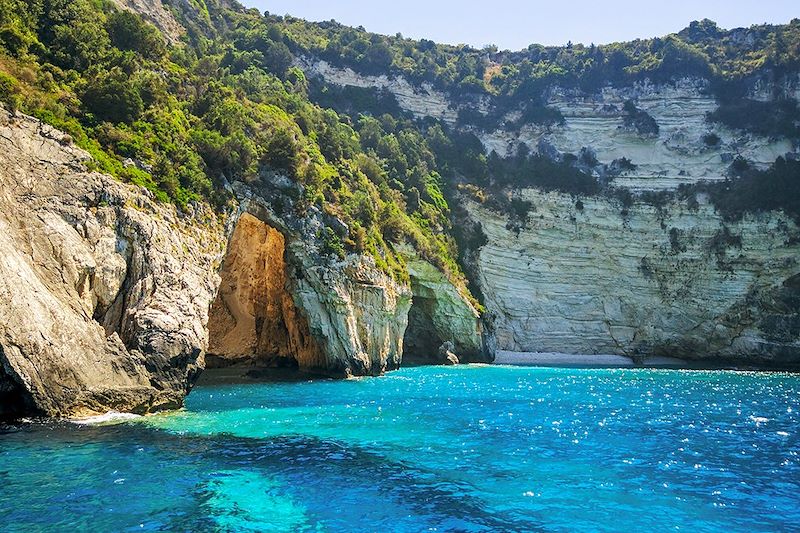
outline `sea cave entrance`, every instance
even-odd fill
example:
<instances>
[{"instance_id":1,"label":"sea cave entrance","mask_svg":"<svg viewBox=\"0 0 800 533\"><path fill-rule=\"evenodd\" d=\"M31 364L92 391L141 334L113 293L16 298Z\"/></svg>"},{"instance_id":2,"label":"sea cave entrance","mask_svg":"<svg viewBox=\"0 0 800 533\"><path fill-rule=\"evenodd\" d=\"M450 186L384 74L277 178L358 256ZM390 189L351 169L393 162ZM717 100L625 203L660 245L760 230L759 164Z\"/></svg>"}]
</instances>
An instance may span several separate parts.
<instances>
[{"instance_id":1,"label":"sea cave entrance","mask_svg":"<svg viewBox=\"0 0 800 533\"><path fill-rule=\"evenodd\" d=\"M38 413L30 393L26 391L25 387L19 383L19 380L12 377L10 369L8 372L4 367L4 356L3 347L0 345L0 421L16 419L26 414Z\"/></svg>"},{"instance_id":2,"label":"sea cave entrance","mask_svg":"<svg viewBox=\"0 0 800 533\"><path fill-rule=\"evenodd\" d=\"M288 368L311 367L317 365L318 351L309 330L307 321L298 310L288 289L288 283L285 238L282 233L253 215L245 213L239 219L230 240L220 273L221 284L209 313L209 343L206 365L208 369L235 366L274 367Z\"/></svg>"},{"instance_id":3,"label":"sea cave entrance","mask_svg":"<svg viewBox=\"0 0 800 533\"><path fill-rule=\"evenodd\" d=\"M433 364L453 364L471 362L484 362L488 359L487 352L484 348L482 322L478 312L441 271L427 261L412 259L407 262L411 283L412 301L408 316L408 325L404 335L403 346L403 364L408 365Z\"/></svg>"},{"instance_id":4,"label":"sea cave entrance","mask_svg":"<svg viewBox=\"0 0 800 533\"><path fill-rule=\"evenodd\" d=\"M439 349L447 339L443 339L437 329L434 315L437 303L435 298L426 296L415 283L416 279L412 278L412 303L408 316L408 325L405 332L403 342L403 364L412 366L438 363L442 361Z\"/></svg>"}]
</instances>

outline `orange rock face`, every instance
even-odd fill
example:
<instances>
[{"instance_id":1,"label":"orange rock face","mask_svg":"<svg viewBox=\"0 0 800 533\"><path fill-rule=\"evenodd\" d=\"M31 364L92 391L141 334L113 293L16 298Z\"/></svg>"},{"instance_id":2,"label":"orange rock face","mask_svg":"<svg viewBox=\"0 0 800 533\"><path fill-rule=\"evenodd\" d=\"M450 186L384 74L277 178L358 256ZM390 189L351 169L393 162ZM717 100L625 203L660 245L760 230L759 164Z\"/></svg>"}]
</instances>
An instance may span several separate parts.
<instances>
[{"instance_id":1,"label":"orange rock face","mask_svg":"<svg viewBox=\"0 0 800 533\"><path fill-rule=\"evenodd\" d=\"M282 361L308 368L321 366L322 362L319 351L309 331L307 320L296 307L287 286L284 237L280 232L249 214L244 214L239 220L230 241L228 253L220 273L222 280L218 294L211 308L209 320L209 352L228 363L277 364Z\"/></svg>"}]
</instances>

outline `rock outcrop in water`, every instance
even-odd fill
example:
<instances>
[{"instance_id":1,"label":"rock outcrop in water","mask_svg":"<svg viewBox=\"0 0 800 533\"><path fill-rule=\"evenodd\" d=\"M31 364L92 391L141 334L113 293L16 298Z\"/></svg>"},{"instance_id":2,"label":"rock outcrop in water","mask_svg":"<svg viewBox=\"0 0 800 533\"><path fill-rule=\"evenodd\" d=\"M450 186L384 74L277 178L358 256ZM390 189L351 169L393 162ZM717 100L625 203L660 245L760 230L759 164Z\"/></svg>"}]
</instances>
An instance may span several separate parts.
<instances>
[{"instance_id":1,"label":"rock outcrop in water","mask_svg":"<svg viewBox=\"0 0 800 533\"><path fill-rule=\"evenodd\" d=\"M87 154L71 145L67 136L23 114L14 116L0 110L0 294L0 389L2 414L35 413L54 416L102 412L111 409L139 412L178 407L202 368L207 312L217 286L216 266L222 249L224 232L214 215L200 208L180 216L173 207L155 203L143 189L126 186L109 177L86 170Z\"/></svg>"},{"instance_id":2,"label":"rock outcrop in water","mask_svg":"<svg viewBox=\"0 0 800 533\"><path fill-rule=\"evenodd\" d=\"M277 175L253 184L234 184L241 204L224 225L213 213L197 206L185 212L154 202L147 191L85 169L88 155L71 144L70 138L30 117L0 111L0 368L0 415L37 414L52 416L91 414L112 409L142 413L179 406L203 367L210 329L212 351L218 364L275 364L277 359L296 367L340 376L375 374L400 367L412 290L379 271L370 257L350 255L342 261L323 254L319 237L324 215L315 211L304 217L292 215L291 199L297 185Z\"/></svg>"},{"instance_id":3,"label":"rock outcrop in water","mask_svg":"<svg viewBox=\"0 0 800 533\"><path fill-rule=\"evenodd\" d=\"M238 218L222 271L223 281L219 296L212 309L210 328L212 334L211 347L215 366L237 363L297 366L302 369L346 376L376 374L399 367L403 353L402 340L411 301L410 288L379 271L370 257L353 255L340 260L324 254L319 236L324 227L322 214L314 209L304 217L295 216L292 199L299 193L297 185L277 175L249 185L238 183L234 186L241 201ZM231 331L231 327L242 332L242 337Z\"/></svg>"}]
</instances>

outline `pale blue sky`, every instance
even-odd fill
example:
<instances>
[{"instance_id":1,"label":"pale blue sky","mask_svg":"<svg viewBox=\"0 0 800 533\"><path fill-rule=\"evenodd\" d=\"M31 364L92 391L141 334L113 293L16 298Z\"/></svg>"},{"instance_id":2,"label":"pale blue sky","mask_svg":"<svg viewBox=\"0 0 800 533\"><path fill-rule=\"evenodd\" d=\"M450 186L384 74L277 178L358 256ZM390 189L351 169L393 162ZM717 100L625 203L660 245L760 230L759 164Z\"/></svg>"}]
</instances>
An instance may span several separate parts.
<instances>
[{"instance_id":1,"label":"pale blue sky","mask_svg":"<svg viewBox=\"0 0 800 533\"><path fill-rule=\"evenodd\" d=\"M392 35L400 31L406 37L427 38L446 43L464 43L479 47L488 44L496 44L502 49L520 50L532 43L549 44L564 44L568 41L598 44L664 35L684 28L691 21L709 17L725 29L766 22L785 23L800 16L800 2L796 0L661 0L656 2L644 0L532 0L485 0L479 1L436 0L241 0L246 5L280 15L289 14L315 21L335 19L342 23L355 26L362 25L370 31Z\"/></svg>"}]
</instances>

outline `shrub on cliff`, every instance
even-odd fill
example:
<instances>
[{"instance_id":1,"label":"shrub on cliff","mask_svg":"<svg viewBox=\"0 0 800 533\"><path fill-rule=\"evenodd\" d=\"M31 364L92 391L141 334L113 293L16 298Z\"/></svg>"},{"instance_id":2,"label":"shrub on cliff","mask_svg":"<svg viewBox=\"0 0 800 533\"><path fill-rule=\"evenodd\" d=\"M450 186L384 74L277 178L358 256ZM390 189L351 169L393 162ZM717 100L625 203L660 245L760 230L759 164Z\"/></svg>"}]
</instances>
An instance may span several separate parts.
<instances>
[{"instance_id":1,"label":"shrub on cliff","mask_svg":"<svg viewBox=\"0 0 800 533\"><path fill-rule=\"evenodd\" d=\"M657 136L660 129L656 121L650 114L643 110L638 108L631 100L626 100L623 107L626 114L623 119L624 126L629 129L634 130L639 134L645 136Z\"/></svg>"},{"instance_id":2,"label":"shrub on cliff","mask_svg":"<svg viewBox=\"0 0 800 533\"><path fill-rule=\"evenodd\" d=\"M139 118L144 111L144 102L136 86L131 83L130 77L117 68L115 68L88 81L87 86L82 96L83 107L87 113L91 113L98 121L108 121L114 123L130 123Z\"/></svg>"},{"instance_id":3,"label":"shrub on cliff","mask_svg":"<svg viewBox=\"0 0 800 533\"><path fill-rule=\"evenodd\" d=\"M164 40L157 30L152 26L146 23L137 15L129 11L117 11L110 14L106 25L112 44L120 50L134 51L149 59L157 59L163 56L166 52Z\"/></svg>"},{"instance_id":4,"label":"shrub on cliff","mask_svg":"<svg viewBox=\"0 0 800 533\"><path fill-rule=\"evenodd\" d=\"M745 163L742 171L722 182L702 183L679 186L677 193L678 197L694 202L698 193L706 193L718 212L727 220L740 220L745 214L782 210L800 225L800 161L790 160L780 157L766 170L759 170Z\"/></svg>"},{"instance_id":5,"label":"shrub on cliff","mask_svg":"<svg viewBox=\"0 0 800 533\"><path fill-rule=\"evenodd\" d=\"M9 74L0 71L0 101L11 110L16 110L21 102L21 99L19 83L16 78Z\"/></svg>"},{"instance_id":6,"label":"shrub on cliff","mask_svg":"<svg viewBox=\"0 0 800 533\"><path fill-rule=\"evenodd\" d=\"M800 224L800 161L788 161L780 156L766 172L748 168L741 176L722 183L709 185L707 189L716 208L728 219L739 219L747 212L765 212L773 210L783 210Z\"/></svg>"},{"instance_id":7,"label":"shrub on cliff","mask_svg":"<svg viewBox=\"0 0 800 533\"><path fill-rule=\"evenodd\" d=\"M553 161L541 155L523 155L512 158L501 158L494 152L490 157L488 165L495 186L506 187L533 187L545 190L554 190L575 195L591 195L599 193L602 187L594 177L580 170L568 161Z\"/></svg>"},{"instance_id":8,"label":"shrub on cliff","mask_svg":"<svg viewBox=\"0 0 800 533\"><path fill-rule=\"evenodd\" d=\"M800 108L797 101L791 98L786 98L774 101L766 102L747 99L736 99L722 102L717 110L710 112L707 116L709 121L721 123L731 128L744 130L769 137L774 136L794 138L800 137Z\"/></svg>"}]
</instances>

